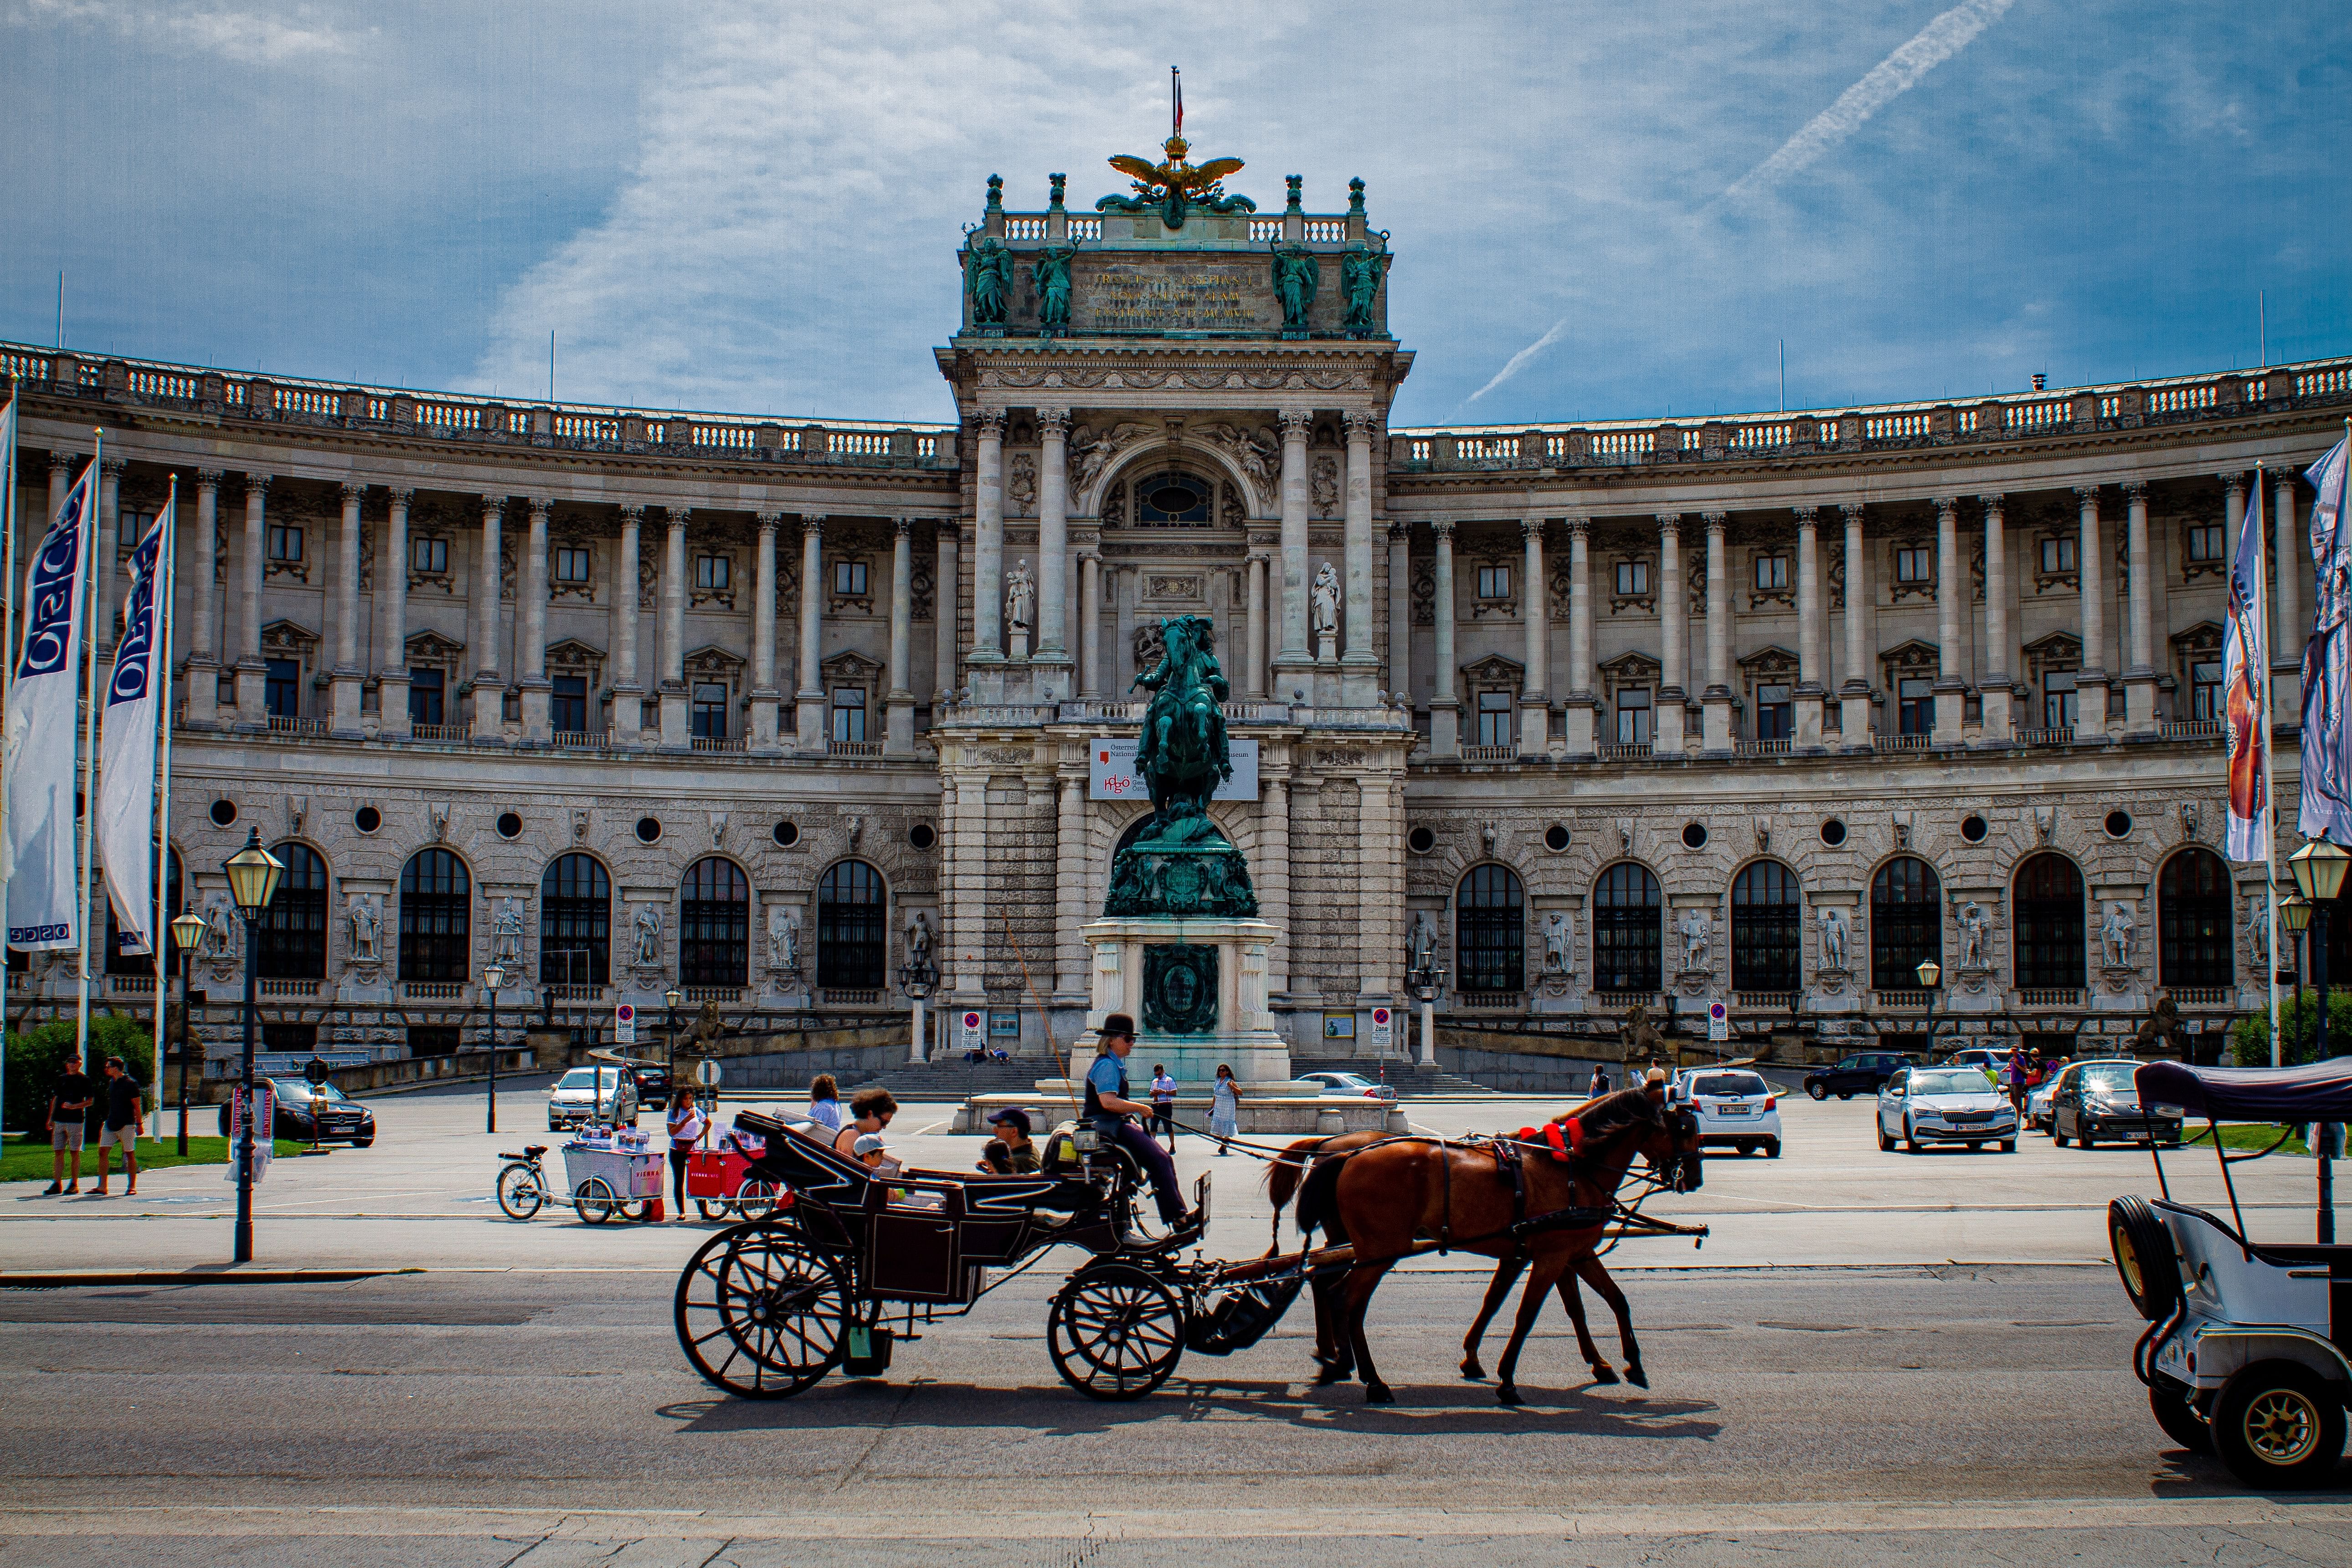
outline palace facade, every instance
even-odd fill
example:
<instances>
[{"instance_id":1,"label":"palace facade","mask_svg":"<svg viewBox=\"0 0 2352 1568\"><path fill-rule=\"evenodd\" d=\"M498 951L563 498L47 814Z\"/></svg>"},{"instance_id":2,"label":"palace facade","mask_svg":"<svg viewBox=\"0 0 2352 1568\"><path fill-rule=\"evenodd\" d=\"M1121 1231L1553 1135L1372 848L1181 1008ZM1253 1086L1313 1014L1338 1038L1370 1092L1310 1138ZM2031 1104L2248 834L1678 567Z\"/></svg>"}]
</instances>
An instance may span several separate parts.
<instances>
[{"instance_id":1,"label":"palace facade","mask_svg":"<svg viewBox=\"0 0 2352 1568\"><path fill-rule=\"evenodd\" d=\"M887 1024L932 970L935 1016L974 1014L1023 1051L1071 1042L1087 1023L1089 948L1114 849L1149 810L1117 769L1164 616L1213 621L1244 766L1219 811L1282 938L1267 960L1274 1010L1297 1054L1372 1054L1372 1014L1433 979L1439 1019L1613 1023L1637 1000L1836 1047L1958 1013L1973 1030L2061 1034L2137 1020L2159 989L2215 1026L2263 993L2262 871L2221 860L2221 660L2228 553L2258 489L2273 542L2274 710L2291 802L2296 671L2312 593L2302 473L2352 411L2352 361L1944 402L1706 419L1400 430L1388 409L1413 359L1386 330L1390 254L1357 185L1344 211L1257 213L1217 190L1067 211L1057 175L1044 211L989 204L965 247L965 319L937 356L959 419L937 427L597 407L294 380L6 344L0 363L24 392L20 551L35 540L104 427L102 606L119 620L122 562L178 482L172 891L213 923L194 983L234 994L243 953L219 866L254 827L290 869L259 941L273 1044L399 1054L447 1050L494 958L513 971L499 1005L594 1023L676 989L758 1031ZM110 991L152 994L146 960L112 954ZM71 994L71 955L33 964L36 996Z\"/></svg>"}]
</instances>

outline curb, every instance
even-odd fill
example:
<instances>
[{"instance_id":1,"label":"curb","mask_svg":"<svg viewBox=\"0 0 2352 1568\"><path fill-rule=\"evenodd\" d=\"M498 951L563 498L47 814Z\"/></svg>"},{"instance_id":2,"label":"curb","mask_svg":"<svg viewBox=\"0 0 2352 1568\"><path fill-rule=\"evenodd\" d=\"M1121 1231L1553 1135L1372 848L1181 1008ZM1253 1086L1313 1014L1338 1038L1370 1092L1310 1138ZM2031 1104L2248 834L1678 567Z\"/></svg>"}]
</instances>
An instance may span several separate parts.
<instances>
[{"instance_id":1,"label":"curb","mask_svg":"<svg viewBox=\"0 0 2352 1568\"><path fill-rule=\"evenodd\" d=\"M286 1268L235 1269L233 1266L217 1266L194 1270L121 1270L111 1271L0 1272L0 1289L41 1289L67 1288L152 1285L270 1284L348 1282L393 1275L421 1274L427 1271L418 1267L372 1268Z\"/></svg>"}]
</instances>

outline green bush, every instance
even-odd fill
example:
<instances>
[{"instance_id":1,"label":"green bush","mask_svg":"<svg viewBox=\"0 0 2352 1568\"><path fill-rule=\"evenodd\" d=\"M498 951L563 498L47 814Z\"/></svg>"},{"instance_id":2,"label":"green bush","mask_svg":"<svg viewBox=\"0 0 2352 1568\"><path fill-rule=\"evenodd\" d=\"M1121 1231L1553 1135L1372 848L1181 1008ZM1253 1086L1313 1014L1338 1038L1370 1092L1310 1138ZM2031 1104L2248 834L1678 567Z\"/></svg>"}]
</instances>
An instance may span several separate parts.
<instances>
[{"instance_id":1,"label":"green bush","mask_svg":"<svg viewBox=\"0 0 2352 1568\"><path fill-rule=\"evenodd\" d=\"M34 1129L42 1123L55 1082L66 1071L77 1040L77 1020L67 1018L49 1021L25 1031L10 1031L5 1037L5 1101L0 1108L0 1123L13 1130ZM122 1057L129 1075L145 1089L152 1061L152 1021L109 1014L94 1014L90 1021L90 1052L100 1068L109 1056Z\"/></svg>"},{"instance_id":2,"label":"green bush","mask_svg":"<svg viewBox=\"0 0 2352 1568\"><path fill-rule=\"evenodd\" d=\"M2283 1065L2296 1065L2315 1060L2315 1036L2318 1015L2316 990L2307 990L2298 998L2282 998L2280 1047ZM2231 1058L2234 1066L2270 1066L2270 1011L2264 1006L2236 1021L2231 1031ZM2331 987L2328 1011L2329 1053L2337 1056L2352 1054L2352 992Z\"/></svg>"}]
</instances>

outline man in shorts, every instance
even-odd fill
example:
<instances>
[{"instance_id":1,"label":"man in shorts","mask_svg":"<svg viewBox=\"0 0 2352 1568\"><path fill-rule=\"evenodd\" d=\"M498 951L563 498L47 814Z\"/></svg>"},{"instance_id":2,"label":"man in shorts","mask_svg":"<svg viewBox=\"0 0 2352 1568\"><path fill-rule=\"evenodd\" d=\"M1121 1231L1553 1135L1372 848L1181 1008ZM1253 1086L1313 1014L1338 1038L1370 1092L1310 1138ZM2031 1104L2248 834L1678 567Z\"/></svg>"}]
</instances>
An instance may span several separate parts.
<instances>
[{"instance_id":1,"label":"man in shorts","mask_svg":"<svg viewBox=\"0 0 2352 1568\"><path fill-rule=\"evenodd\" d=\"M94 1098L90 1081L82 1070L82 1063L79 1058L69 1059L53 1087L47 1115L53 1146L53 1180L43 1195L78 1194L80 1153L84 1144L86 1118ZM71 1180L67 1177L68 1153L71 1160Z\"/></svg>"},{"instance_id":2,"label":"man in shorts","mask_svg":"<svg viewBox=\"0 0 2352 1568\"><path fill-rule=\"evenodd\" d=\"M120 1148L126 1177L125 1195L135 1195L137 1173L136 1146L143 1117L143 1110L138 1083L128 1074L125 1061L120 1057L110 1057L105 1064L103 1122L99 1140L99 1181L96 1195L109 1195L109 1149Z\"/></svg>"}]
</instances>

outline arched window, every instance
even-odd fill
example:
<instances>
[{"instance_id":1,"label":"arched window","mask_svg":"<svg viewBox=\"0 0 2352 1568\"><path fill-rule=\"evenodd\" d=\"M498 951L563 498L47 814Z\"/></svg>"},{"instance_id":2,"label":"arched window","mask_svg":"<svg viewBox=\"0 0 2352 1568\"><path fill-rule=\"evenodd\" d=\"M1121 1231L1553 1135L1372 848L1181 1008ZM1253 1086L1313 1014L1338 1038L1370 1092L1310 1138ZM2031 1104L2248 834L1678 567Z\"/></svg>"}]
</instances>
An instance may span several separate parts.
<instances>
[{"instance_id":1,"label":"arched window","mask_svg":"<svg viewBox=\"0 0 2352 1568\"><path fill-rule=\"evenodd\" d=\"M1593 968L1595 989L1604 993L1654 993L1662 989L1662 902L1658 881L1645 867L1628 862L1609 867L1595 882L1592 921Z\"/></svg>"},{"instance_id":2,"label":"arched window","mask_svg":"<svg viewBox=\"0 0 2352 1568\"><path fill-rule=\"evenodd\" d=\"M1917 965L1933 957L1940 965L1942 924L1939 881L1934 870L1923 860L1906 856L1890 861L1877 871L1871 887L1871 983L1874 989L1885 991L1920 990Z\"/></svg>"},{"instance_id":3,"label":"arched window","mask_svg":"<svg viewBox=\"0 0 2352 1568\"><path fill-rule=\"evenodd\" d=\"M1735 878L1731 898L1731 974L1734 992L1792 993L1801 988L1800 949L1801 899L1796 874L1779 861L1752 862Z\"/></svg>"},{"instance_id":4,"label":"arched window","mask_svg":"<svg viewBox=\"0 0 2352 1568\"><path fill-rule=\"evenodd\" d=\"M295 843L278 846L272 852L286 865L275 898L262 918L257 932L257 973L263 979L322 980L326 973L326 922L329 873L322 858L306 846Z\"/></svg>"},{"instance_id":5,"label":"arched window","mask_svg":"<svg viewBox=\"0 0 2352 1568\"><path fill-rule=\"evenodd\" d=\"M2073 861L2053 852L2034 855L2020 867L2014 879L2015 929L2015 984L2021 989L2082 990L2085 984L2086 964L2083 881Z\"/></svg>"},{"instance_id":6,"label":"arched window","mask_svg":"<svg viewBox=\"0 0 2352 1568\"><path fill-rule=\"evenodd\" d=\"M2226 865L2209 849L2191 847L2172 857L2163 867L2158 883L2159 984L2168 988L2228 987L2234 983L2231 896Z\"/></svg>"},{"instance_id":7,"label":"arched window","mask_svg":"<svg viewBox=\"0 0 2352 1568\"><path fill-rule=\"evenodd\" d=\"M181 861L175 850L168 852L164 896L151 921L152 941L164 954L164 974L168 979L180 973L180 955L169 930L169 922L184 911ZM124 935L110 899L107 903L107 940L104 970L107 974L142 975L154 973L152 954L127 952L123 945Z\"/></svg>"},{"instance_id":8,"label":"arched window","mask_svg":"<svg viewBox=\"0 0 2352 1568\"><path fill-rule=\"evenodd\" d=\"M470 979L470 878L465 864L451 851L436 847L418 852L404 868L399 889L400 979L409 984L456 984Z\"/></svg>"},{"instance_id":9,"label":"arched window","mask_svg":"<svg viewBox=\"0 0 2352 1568\"><path fill-rule=\"evenodd\" d=\"M1490 864L1475 867L1461 881L1457 893L1455 985L1463 993L1517 993L1524 984L1524 939L1523 898L1520 881L1507 868Z\"/></svg>"},{"instance_id":10,"label":"arched window","mask_svg":"<svg viewBox=\"0 0 2352 1568\"><path fill-rule=\"evenodd\" d=\"M1211 487L1207 480L1188 473L1169 470L1135 482L1136 521L1143 526L1206 525L1211 521Z\"/></svg>"},{"instance_id":11,"label":"arched window","mask_svg":"<svg viewBox=\"0 0 2352 1568\"><path fill-rule=\"evenodd\" d=\"M878 990L887 984L887 894L878 870L866 862L847 859L830 868L819 880L817 917L817 984L822 990Z\"/></svg>"},{"instance_id":12,"label":"arched window","mask_svg":"<svg viewBox=\"0 0 2352 1568\"><path fill-rule=\"evenodd\" d=\"M709 856L690 867L682 884L680 911L680 984L686 986L739 987L747 984L749 952L749 886L742 870L730 860Z\"/></svg>"},{"instance_id":13,"label":"arched window","mask_svg":"<svg viewBox=\"0 0 2352 1568\"><path fill-rule=\"evenodd\" d=\"M611 883L604 868L592 855L574 852L559 857L543 874L541 894L541 981L543 985L605 985L609 979Z\"/></svg>"}]
</instances>

